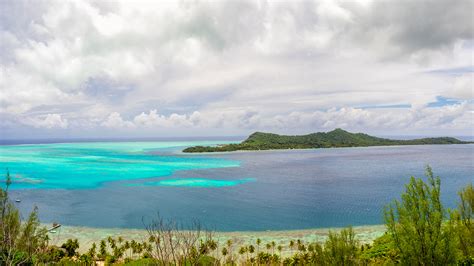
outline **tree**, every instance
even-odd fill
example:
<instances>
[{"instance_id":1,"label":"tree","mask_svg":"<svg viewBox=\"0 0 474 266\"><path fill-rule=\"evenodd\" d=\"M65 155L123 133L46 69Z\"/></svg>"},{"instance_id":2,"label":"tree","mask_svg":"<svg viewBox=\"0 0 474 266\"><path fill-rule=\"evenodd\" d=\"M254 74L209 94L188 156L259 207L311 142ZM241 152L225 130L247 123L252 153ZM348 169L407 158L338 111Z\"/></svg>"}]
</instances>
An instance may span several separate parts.
<instances>
[{"instance_id":1,"label":"tree","mask_svg":"<svg viewBox=\"0 0 474 266\"><path fill-rule=\"evenodd\" d=\"M453 212L453 218L455 225L458 241L458 248L461 252L461 261L467 264L474 262L474 225L473 221L474 217L474 210L473 212L474 204L474 190L472 182L459 192L460 201L458 205L458 209Z\"/></svg>"},{"instance_id":2,"label":"tree","mask_svg":"<svg viewBox=\"0 0 474 266\"><path fill-rule=\"evenodd\" d=\"M213 232L203 229L199 221L194 221L189 225L185 225L177 222L172 219L164 219L158 214L156 218L146 225L146 229L148 234L151 248L151 255L156 259L166 264L182 265L188 263L194 265L209 252L209 248L208 244L213 241Z\"/></svg>"},{"instance_id":3,"label":"tree","mask_svg":"<svg viewBox=\"0 0 474 266\"><path fill-rule=\"evenodd\" d=\"M248 247L248 251L251 255L252 256L255 251L255 247L253 245L249 245Z\"/></svg>"},{"instance_id":4,"label":"tree","mask_svg":"<svg viewBox=\"0 0 474 266\"><path fill-rule=\"evenodd\" d=\"M107 246L105 240L101 240L100 243L99 249L99 253L98 255L99 259L104 260L106 259L104 258L106 258L108 254L107 250Z\"/></svg>"},{"instance_id":5,"label":"tree","mask_svg":"<svg viewBox=\"0 0 474 266\"><path fill-rule=\"evenodd\" d=\"M257 255L259 252L260 245L261 243L261 239L259 238L258 237L256 241L257 249Z\"/></svg>"},{"instance_id":6,"label":"tree","mask_svg":"<svg viewBox=\"0 0 474 266\"><path fill-rule=\"evenodd\" d=\"M445 265L453 263L455 259L453 247L453 233L451 221L446 221L447 214L440 201L440 177L434 177L431 169L428 165L426 169L427 181L426 183L420 178L411 177L410 182L405 187L406 191L401 196L401 202L396 200L385 208L384 214L388 233L390 234L398 251L402 263L412 265Z\"/></svg>"},{"instance_id":7,"label":"tree","mask_svg":"<svg viewBox=\"0 0 474 266\"><path fill-rule=\"evenodd\" d=\"M329 231L329 237L324 246L324 250L328 258L331 265L355 265L357 262L358 241L355 238L355 234L351 226L349 228L341 230L340 234Z\"/></svg>"},{"instance_id":8,"label":"tree","mask_svg":"<svg viewBox=\"0 0 474 266\"><path fill-rule=\"evenodd\" d=\"M234 259L233 256L233 247L232 249L233 241L230 239L229 238L226 242L227 250L229 255L229 259L232 263Z\"/></svg>"},{"instance_id":9,"label":"tree","mask_svg":"<svg viewBox=\"0 0 474 266\"><path fill-rule=\"evenodd\" d=\"M394 244L390 234L386 233L374 240L372 244L366 244L364 249L361 252L360 258L366 262L364 263L382 264L387 262L393 262L398 260L398 253L394 246Z\"/></svg>"},{"instance_id":10,"label":"tree","mask_svg":"<svg viewBox=\"0 0 474 266\"><path fill-rule=\"evenodd\" d=\"M224 258L224 264L226 261L226 256L228 255L228 251L226 247L223 247L221 252Z\"/></svg>"},{"instance_id":11,"label":"tree","mask_svg":"<svg viewBox=\"0 0 474 266\"><path fill-rule=\"evenodd\" d=\"M238 252L240 256L244 256L242 255L247 254L248 250L247 246L241 246ZM246 260L247 262L248 260L248 255Z\"/></svg>"},{"instance_id":12,"label":"tree","mask_svg":"<svg viewBox=\"0 0 474 266\"><path fill-rule=\"evenodd\" d=\"M7 170L4 190L1 186L0 189L0 261L7 265L15 265L20 264L33 263L34 255L40 253L40 249L45 247L48 240L46 228L41 228L38 217L38 209L35 207L28 217L26 221L22 222L19 211L9 199L9 188L12 183L11 177L8 168Z\"/></svg>"},{"instance_id":13,"label":"tree","mask_svg":"<svg viewBox=\"0 0 474 266\"><path fill-rule=\"evenodd\" d=\"M64 248L68 257L72 257L76 255L76 251L79 247L79 243L77 239L69 239L64 243L62 244L61 248Z\"/></svg>"},{"instance_id":14,"label":"tree","mask_svg":"<svg viewBox=\"0 0 474 266\"><path fill-rule=\"evenodd\" d=\"M91 247L88 251L87 253L91 258L93 260L95 259L96 253L96 243L93 243Z\"/></svg>"}]
</instances>

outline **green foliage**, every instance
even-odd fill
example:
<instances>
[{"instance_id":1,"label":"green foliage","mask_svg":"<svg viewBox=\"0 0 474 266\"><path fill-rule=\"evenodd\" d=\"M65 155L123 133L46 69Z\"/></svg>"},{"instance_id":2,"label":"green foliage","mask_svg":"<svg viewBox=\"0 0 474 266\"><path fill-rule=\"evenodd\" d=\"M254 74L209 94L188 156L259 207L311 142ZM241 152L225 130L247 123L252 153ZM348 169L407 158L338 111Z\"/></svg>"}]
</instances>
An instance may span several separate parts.
<instances>
[{"instance_id":1,"label":"green foliage","mask_svg":"<svg viewBox=\"0 0 474 266\"><path fill-rule=\"evenodd\" d=\"M143 258L141 259L131 260L124 263L124 265L129 266L158 266L162 265L156 259L150 258Z\"/></svg>"},{"instance_id":2,"label":"green foliage","mask_svg":"<svg viewBox=\"0 0 474 266\"><path fill-rule=\"evenodd\" d=\"M107 245L105 241L106 240L101 240L100 245L98 257L101 259L105 259L106 258L108 254L107 249Z\"/></svg>"},{"instance_id":3,"label":"green foliage","mask_svg":"<svg viewBox=\"0 0 474 266\"><path fill-rule=\"evenodd\" d=\"M62 244L61 248L62 248L66 251L66 255L69 257L72 257L76 255L76 251L79 247L79 243L77 239L69 239L65 242L67 243Z\"/></svg>"},{"instance_id":4,"label":"green foliage","mask_svg":"<svg viewBox=\"0 0 474 266\"><path fill-rule=\"evenodd\" d=\"M59 262L62 258L66 257L66 252L61 248L56 247L58 246L50 246L41 254L39 254L38 259L39 262L44 262L42 263L51 262Z\"/></svg>"},{"instance_id":5,"label":"green foliage","mask_svg":"<svg viewBox=\"0 0 474 266\"><path fill-rule=\"evenodd\" d=\"M426 184L422 179L411 177L410 183L406 185L406 190L401 197L401 202L397 200L386 208L385 212L385 216L388 232L391 236L398 251L400 256L400 260L403 264L416 265L445 265L454 263L455 258L454 243L454 232L450 221L445 222L447 214L440 201L440 177L434 177L430 167L427 167L426 172L428 179Z\"/></svg>"},{"instance_id":6,"label":"green foliage","mask_svg":"<svg viewBox=\"0 0 474 266\"><path fill-rule=\"evenodd\" d=\"M339 233L335 232L330 232L327 241L322 245L318 243L307 243L306 245L301 241L297 239L296 246L298 246L298 251L290 257L285 258L282 262L283 265L358 265L360 261L359 256L359 246L358 242L355 238L355 234L352 228L348 227L340 231ZM290 241L290 247L292 247L296 244L292 241Z\"/></svg>"},{"instance_id":7,"label":"green foliage","mask_svg":"<svg viewBox=\"0 0 474 266\"><path fill-rule=\"evenodd\" d=\"M320 148L345 147L376 146L401 145L443 144L460 144L467 143L454 138L447 137L433 138L428 138L409 140L395 140L376 137L361 133L351 133L341 129L336 129L326 133L321 132L297 136L288 136L269 133L256 132L252 134L244 141L238 144L233 144L219 145L214 147L208 146L201 146L189 147L183 150L183 152L224 152L242 150L258 150L281 149L297 149Z\"/></svg>"},{"instance_id":8,"label":"green foliage","mask_svg":"<svg viewBox=\"0 0 474 266\"><path fill-rule=\"evenodd\" d=\"M386 233L373 241L372 245L367 244L367 245L361 247L362 251L360 256L361 260L371 264L387 264L388 262L392 262L398 261L398 254L390 234Z\"/></svg>"},{"instance_id":9,"label":"green foliage","mask_svg":"<svg viewBox=\"0 0 474 266\"><path fill-rule=\"evenodd\" d=\"M196 265L217 265L219 264L217 259L211 256L206 255L199 257L199 258ZM193 265L191 264L190 264L188 265Z\"/></svg>"},{"instance_id":10,"label":"green foliage","mask_svg":"<svg viewBox=\"0 0 474 266\"><path fill-rule=\"evenodd\" d=\"M78 257L79 258L64 257L56 263L54 263L54 265L67 266L78 266L89 265L93 265L93 260L86 254L84 254Z\"/></svg>"},{"instance_id":11,"label":"green foliage","mask_svg":"<svg viewBox=\"0 0 474 266\"><path fill-rule=\"evenodd\" d=\"M265 252L261 252L257 254L257 256L256 260L258 264L269 265L276 265L280 262L280 258L278 255Z\"/></svg>"},{"instance_id":12,"label":"green foliage","mask_svg":"<svg viewBox=\"0 0 474 266\"><path fill-rule=\"evenodd\" d=\"M17 264L24 264L33 263L34 258L46 248L48 239L46 229L40 227L37 208L35 207L28 217L26 221L21 221L20 214L18 210L9 199L8 190L12 182L8 169L6 175L5 190L0 186L0 261L4 261L6 265Z\"/></svg>"},{"instance_id":13,"label":"green foliage","mask_svg":"<svg viewBox=\"0 0 474 266\"><path fill-rule=\"evenodd\" d=\"M355 234L351 226L348 228L342 230L339 234L331 232L329 233L329 237L324 247L326 254L327 254L329 263L335 265L354 265L356 264L358 248L358 243L355 238Z\"/></svg>"},{"instance_id":14,"label":"green foliage","mask_svg":"<svg viewBox=\"0 0 474 266\"><path fill-rule=\"evenodd\" d=\"M459 252L460 261L467 265L474 264L474 225L473 221L474 217L474 210L473 212L474 204L474 190L472 182L459 192L460 201L458 205L458 209L452 213L452 219L454 220L457 237L457 245Z\"/></svg>"}]
</instances>

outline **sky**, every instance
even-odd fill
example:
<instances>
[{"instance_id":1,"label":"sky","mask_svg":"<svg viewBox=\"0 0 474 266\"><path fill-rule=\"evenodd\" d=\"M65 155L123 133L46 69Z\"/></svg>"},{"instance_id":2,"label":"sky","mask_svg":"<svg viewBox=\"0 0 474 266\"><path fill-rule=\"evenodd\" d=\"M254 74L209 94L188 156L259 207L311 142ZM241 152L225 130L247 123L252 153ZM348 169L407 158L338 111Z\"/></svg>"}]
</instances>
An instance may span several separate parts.
<instances>
[{"instance_id":1,"label":"sky","mask_svg":"<svg viewBox=\"0 0 474 266\"><path fill-rule=\"evenodd\" d=\"M380 135L428 135L474 136L473 62L474 58L474 0L382 0L344 1L332 0L310 1L79 1L68 0L47 1L1 0L0 5L0 139L110 137L165 137L246 135L257 130L287 134L301 134L337 128Z\"/></svg>"}]
</instances>

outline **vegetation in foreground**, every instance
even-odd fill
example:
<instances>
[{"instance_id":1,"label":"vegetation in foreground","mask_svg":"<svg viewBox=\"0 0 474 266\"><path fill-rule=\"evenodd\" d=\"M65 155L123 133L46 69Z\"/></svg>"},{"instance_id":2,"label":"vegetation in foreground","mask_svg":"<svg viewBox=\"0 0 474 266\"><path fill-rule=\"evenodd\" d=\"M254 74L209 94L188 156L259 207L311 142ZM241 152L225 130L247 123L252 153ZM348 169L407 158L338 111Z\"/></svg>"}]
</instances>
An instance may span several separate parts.
<instances>
[{"instance_id":1,"label":"vegetation in foreground","mask_svg":"<svg viewBox=\"0 0 474 266\"><path fill-rule=\"evenodd\" d=\"M269 133L256 132L252 134L244 141L238 144L228 144L216 146L199 146L189 147L183 150L183 152L191 153L206 152L223 152L243 150L260 150L283 149L305 149L322 148L345 147L389 146L392 145L413 145L436 144L463 144L472 143L459 140L455 138L447 137L427 138L408 140L396 140L376 137L361 133L351 133L341 129L336 129L327 133L321 132L306 135L294 136L288 136Z\"/></svg>"},{"instance_id":2,"label":"vegetation in foreground","mask_svg":"<svg viewBox=\"0 0 474 266\"><path fill-rule=\"evenodd\" d=\"M9 199L8 192L11 180L7 171L5 190L0 188L0 265L93 265L101 263L109 265L343 265L474 265L474 229L473 222L474 189L471 183L459 192L459 204L456 210L446 210L440 200L440 177L434 177L428 166L426 180L412 177L400 199L387 206L384 213L387 232L370 244L360 244L351 226L339 232L331 232L325 243L307 243L300 240L290 240L286 246L277 246L274 242L264 243L258 238L254 244L235 247L230 239L223 247L213 238L213 232L202 230L199 223L195 223L190 230L183 230L176 222L159 217L147 226L148 239L142 242L126 241L121 237L104 239L99 243L94 243L86 253L78 254L79 242L71 238L59 247L48 243L48 230L40 227L36 208L23 222L18 211Z\"/></svg>"}]
</instances>

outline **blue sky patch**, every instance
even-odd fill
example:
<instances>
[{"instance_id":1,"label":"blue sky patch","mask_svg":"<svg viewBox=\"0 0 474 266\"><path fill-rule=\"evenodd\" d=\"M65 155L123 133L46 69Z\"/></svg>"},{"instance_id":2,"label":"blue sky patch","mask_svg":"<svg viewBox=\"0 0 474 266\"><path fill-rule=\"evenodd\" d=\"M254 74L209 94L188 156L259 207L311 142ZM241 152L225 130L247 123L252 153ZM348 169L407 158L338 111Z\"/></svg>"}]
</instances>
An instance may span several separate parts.
<instances>
[{"instance_id":1,"label":"blue sky patch","mask_svg":"<svg viewBox=\"0 0 474 266\"><path fill-rule=\"evenodd\" d=\"M436 98L436 102L432 102L428 104L428 107L441 107L445 106L458 104L462 102L459 100L452 99L441 96L437 96Z\"/></svg>"}]
</instances>

